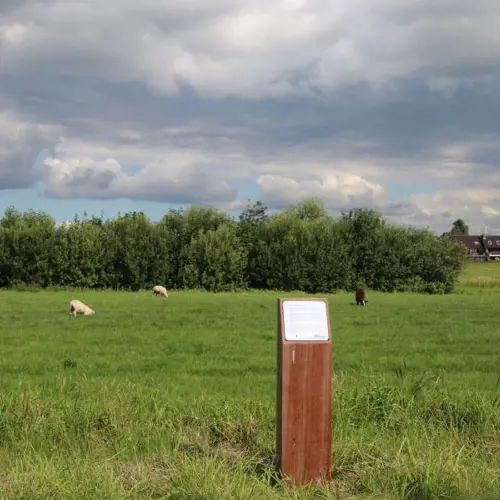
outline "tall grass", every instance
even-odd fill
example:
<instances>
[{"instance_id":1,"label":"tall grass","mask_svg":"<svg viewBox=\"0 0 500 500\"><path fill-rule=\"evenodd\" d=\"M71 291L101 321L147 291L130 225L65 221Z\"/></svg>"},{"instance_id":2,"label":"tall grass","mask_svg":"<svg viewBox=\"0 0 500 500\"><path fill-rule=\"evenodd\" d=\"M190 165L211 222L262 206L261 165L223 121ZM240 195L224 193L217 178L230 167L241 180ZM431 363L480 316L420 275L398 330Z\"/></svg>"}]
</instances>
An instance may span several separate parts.
<instances>
[{"instance_id":1,"label":"tall grass","mask_svg":"<svg viewBox=\"0 0 500 500\"><path fill-rule=\"evenodd\" d=\"M143 499L408 499L500 499L500 368L497 349L500 333L495 327L497 295L462 285L461 293L445 296L370 293L368 308L353 307L351 294L329 296L334 343L333 404L333 481L329 484L291 489L283 486L275 471L276 294L251 292L213 295L201 292L178 292L166 300L143 293L81 291L77 296L95 308L96 316L72 318L67 314L67 302L75 293L57 291L32 293L0 292L3 313L0 319L0 498Z\"/></svg>"}]
</instances>

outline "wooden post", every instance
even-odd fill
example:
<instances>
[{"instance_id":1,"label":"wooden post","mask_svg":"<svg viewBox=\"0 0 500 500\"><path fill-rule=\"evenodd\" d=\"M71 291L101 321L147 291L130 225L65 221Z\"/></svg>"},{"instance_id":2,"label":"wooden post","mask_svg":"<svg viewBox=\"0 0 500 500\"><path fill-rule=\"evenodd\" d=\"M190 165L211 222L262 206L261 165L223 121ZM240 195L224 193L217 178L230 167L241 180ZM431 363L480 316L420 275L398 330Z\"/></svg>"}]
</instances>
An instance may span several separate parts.
<instances>
[{"instance_id":1,"label":"wooden post","mask_svg":"<svg viewBox=\"0 0 500 500\"><path fill-rule=\"evenodd\" d=\"M331 455L331 413L332 345L328 305L327 299L308 298L292 299L280 299L278 301L278 316L277 393L277 425L276 444L278 456L278 467L281 474L297 485L324 480L330 481Z\"/></svg>"}]
</instances>

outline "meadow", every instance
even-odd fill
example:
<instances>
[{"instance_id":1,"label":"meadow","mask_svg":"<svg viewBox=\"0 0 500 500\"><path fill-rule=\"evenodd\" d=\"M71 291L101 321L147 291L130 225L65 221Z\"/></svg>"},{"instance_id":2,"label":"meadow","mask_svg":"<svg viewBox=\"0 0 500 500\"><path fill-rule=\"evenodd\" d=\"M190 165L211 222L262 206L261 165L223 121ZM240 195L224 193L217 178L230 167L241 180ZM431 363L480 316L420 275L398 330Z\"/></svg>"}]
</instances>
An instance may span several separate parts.
<instances>
[{"instance_id":1,"label":"meadow","mask_svg":"<svg viewBox=\"0 0 500 500\"><path fill-rule=\"evenodd\" d=\"M334 346L333 401L333 481L327 485L288 489L274 475L276 350L276 298L305 294L251 291L215 294L199 291L173 291L166 300L147 292L77 291L0 291L0 498L11 499L249 499L316 499L487 500L500 498L500 330L497 326L497 310L500 291L500 263L469 264L455 293L448 295L369 292L369 306L355 308L352 293L328 294ZM67 303L77 297L97 310L96 316L74 318L68 314Z\"/></svg>"}]
</instances>

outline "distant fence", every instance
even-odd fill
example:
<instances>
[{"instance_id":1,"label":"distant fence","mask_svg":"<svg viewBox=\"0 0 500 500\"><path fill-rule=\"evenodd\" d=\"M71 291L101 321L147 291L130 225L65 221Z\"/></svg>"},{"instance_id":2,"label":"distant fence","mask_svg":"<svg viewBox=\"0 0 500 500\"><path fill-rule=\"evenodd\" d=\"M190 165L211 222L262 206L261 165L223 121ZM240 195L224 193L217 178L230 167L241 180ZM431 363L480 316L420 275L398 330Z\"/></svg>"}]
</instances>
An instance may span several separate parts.
<instances>
[{"instance_id":1,"label":"distant fence","mask_svg":"<svg viewBox=\"0 0 500 500\"><path fill-rule=\"evenodd\" d=\"M491 256L489 257L485 255L468 255L467 259L470 261L479 262L487 262L493 260L500 260L500 258Z\"/></svg>"}]
</instances>

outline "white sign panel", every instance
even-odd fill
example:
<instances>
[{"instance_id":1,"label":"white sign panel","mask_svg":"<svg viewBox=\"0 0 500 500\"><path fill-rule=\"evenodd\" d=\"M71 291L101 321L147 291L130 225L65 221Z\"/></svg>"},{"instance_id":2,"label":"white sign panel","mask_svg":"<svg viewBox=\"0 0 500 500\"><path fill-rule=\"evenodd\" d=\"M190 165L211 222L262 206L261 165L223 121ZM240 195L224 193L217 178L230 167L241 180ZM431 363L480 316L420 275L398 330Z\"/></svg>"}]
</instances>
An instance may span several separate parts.
<instances>
[{"instance_id":1,"label":"white sign panel","mask_svg":"<svg viewBox=\"0 0 500 500\"><path fill-rule=\"evenodd\" d=\"M283 305L284 329L285 340L291 341L295 340L314 341L329 341L329 336L327 306L326 302L322 301L310 301L284 300Z\"/></svg>"}]
</instances>

